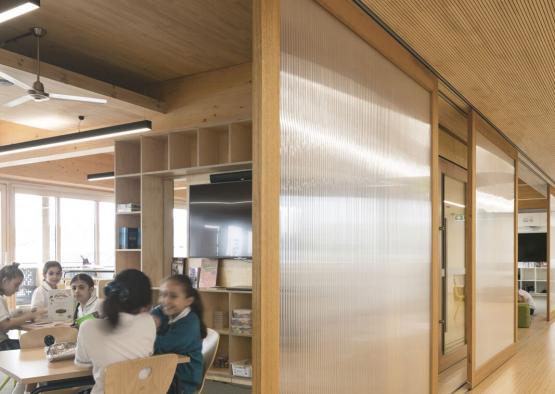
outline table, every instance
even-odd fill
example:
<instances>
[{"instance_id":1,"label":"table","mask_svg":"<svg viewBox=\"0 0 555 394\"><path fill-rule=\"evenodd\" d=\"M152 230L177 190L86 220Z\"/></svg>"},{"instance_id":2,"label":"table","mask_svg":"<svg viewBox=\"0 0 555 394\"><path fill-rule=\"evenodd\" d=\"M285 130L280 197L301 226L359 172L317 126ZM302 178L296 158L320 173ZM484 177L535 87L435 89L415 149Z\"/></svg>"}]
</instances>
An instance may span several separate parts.
<instances>
[{"instance_id":1,"label":"table","mask_svg":"<svg viewBox=\"0 0 555 394\"><path fill-rule=\"evenodd\" d=\"M0 371L20 382L24 384L30 384L42 382L49 382L67 379L88 377L92 376L92 368L88 367L80 367L74 364L74 359L53 362L49 363L43 348L35 348L31 349L17 350L0 351ZM178 363L187 363L191 361L189 357L180 355L178 358Z\"/></svg>"},{"instance_id":2,"label":"table","mask_svg":"<svg viewBox=\"0 0 555 394\"><path fill-rule=\"evenodd\" d=\"M44 348L32 348L34 349L0 351L0 371L20 382L24 384L28 384L92 376L92 368L88 367L86 368L75 365L73 359L60 361L49 363L45 353Z\"/></svg>"}]
</instances>

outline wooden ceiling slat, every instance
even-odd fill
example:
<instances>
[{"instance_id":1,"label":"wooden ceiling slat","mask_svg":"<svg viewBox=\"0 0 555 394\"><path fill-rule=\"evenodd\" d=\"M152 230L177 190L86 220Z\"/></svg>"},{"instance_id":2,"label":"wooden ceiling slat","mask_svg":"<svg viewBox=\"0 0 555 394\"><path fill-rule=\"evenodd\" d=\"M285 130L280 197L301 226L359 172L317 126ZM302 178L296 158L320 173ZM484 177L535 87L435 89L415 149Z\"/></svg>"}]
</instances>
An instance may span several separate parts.
<instances>
[{"instance_id":1,"label":"wooden ceiling slat","mask_svg":"<svg viewBox=\"0 0 555 394\"><path fill-rule=\"evenodd\" d=\"M555 179L555 103L555 2L551 0L522 1L518 0L489 1L475 0L414 2L407 0L363 0L370 10L374 13L441 75L474 106L526 153L546 174Z\"/></svg>"}]
</instances>

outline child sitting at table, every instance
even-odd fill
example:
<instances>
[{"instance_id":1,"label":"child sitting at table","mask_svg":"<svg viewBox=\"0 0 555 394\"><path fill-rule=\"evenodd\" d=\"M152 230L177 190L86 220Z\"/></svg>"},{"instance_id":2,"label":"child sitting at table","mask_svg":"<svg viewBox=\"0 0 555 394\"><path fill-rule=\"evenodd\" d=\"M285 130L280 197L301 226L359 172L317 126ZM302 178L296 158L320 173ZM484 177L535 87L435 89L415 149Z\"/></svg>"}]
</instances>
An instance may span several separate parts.
<instances>
[{"instance_id":1,"label":"child sitting at table","mask_svg":"<svg viewBox=\"0 0 555 394\"><path fill-rule=\"evenodd\" d=\"M195 393L202 380L203 373L202 340L207 336L207 329L203 321L203 307L197 290L193 288L189 277L182 275L174 275L162 281L160 289L160 305L151 312L155 319L157 327L157 334L154 349L155 353L174 353L190 356L190 362L178 364L172 385L177 385L176 393L183 394Z\"/></svg>"},{"instance_id":2,"label":"child sitting at table","mask_svg":"<svg viewBox=\"0 0 555 394\"><path fill-rule=\"evenodd\" d=\"M96 296L95 292L94 281L88 274L80 273L73 277L70 283L73 295L77 303L74 315L74 321L77 325L81 324L84 320L92 318L98 318L100 314L101 300Z\"/></svg>"},{"instance_id":3,"label":"child sitting at table","mask_svg":"<svg viewBox=\"0 0 555 394\"><path fill-rule=\"evenodd\" d=\"M78 335L75 359L75 364L87 367L92 366L95 383L90 393L94 394L104 392L105 367L117 362L147 357L152 355L156 331L155 321L148 313L151 303L151 282L145 274L135 269L128 269L121 272L105 288L106 297L102 306L103 319L86 320L80 327Z\"/></svg>"},{"instance_id":4,"label":"child sitting at table","mask_svg":"<svg viewBox=\"0 0 555 394\"><path fill-rule=\"evenodd\" d=\"M23 272L19 269L17 263L5 266L0 269L0 351L18 349L20 348L19 341L14 339L10 339L7 334L9 330L16 328L29 321L33 321L39 317L39 313L36 309L26 312L15 314L10 314L7 304L4 296L11 296L16 293L24 278Z\"/></svg>"},{"instance_id":5,"label":"child sitting at table","mask_svg":"<svg viewBox=\"0 0 555 394\"><path fill-rule=\"evenodd\" d=\"M31 304L34 307L41 307L46 308L48 305L48 294L50 289L56 289L58 284L62 277L62 268L60 263L56 261L48 261L44 264L43 271L43 281L41 285L33 292Z\"/></svg>"}]
</instances>

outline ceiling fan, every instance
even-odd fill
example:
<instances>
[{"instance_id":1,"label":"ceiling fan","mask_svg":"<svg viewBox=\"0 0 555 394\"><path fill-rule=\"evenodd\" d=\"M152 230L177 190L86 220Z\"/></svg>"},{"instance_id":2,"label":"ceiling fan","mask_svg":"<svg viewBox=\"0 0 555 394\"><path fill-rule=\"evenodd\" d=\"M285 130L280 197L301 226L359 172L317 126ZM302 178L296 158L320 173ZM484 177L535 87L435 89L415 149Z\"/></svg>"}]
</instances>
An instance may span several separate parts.
<instances>
[{"instance_id":1,"label":"ceiling fan","mask_svg":"<svg viewBox=\"0 0 555 394\"><path fill-rule=\"evenodd\" d=\"M29 101L42 102L50 99L82 102L97 103L104 104L108 100L104 99L88 97L68 95L55 93L47 93L44 88L44 86L40 80L40 38L46 36L46 29L39 27L35 27L31 29L31 34L36 37L37 42L36 45L37 52L36 61L37 67L36 80L31 87L6 73L0 71L0 77L11 84L16 85L26 90L27 94L4 104L7 107L14 107Z\"/></svg>"}]
</instances>

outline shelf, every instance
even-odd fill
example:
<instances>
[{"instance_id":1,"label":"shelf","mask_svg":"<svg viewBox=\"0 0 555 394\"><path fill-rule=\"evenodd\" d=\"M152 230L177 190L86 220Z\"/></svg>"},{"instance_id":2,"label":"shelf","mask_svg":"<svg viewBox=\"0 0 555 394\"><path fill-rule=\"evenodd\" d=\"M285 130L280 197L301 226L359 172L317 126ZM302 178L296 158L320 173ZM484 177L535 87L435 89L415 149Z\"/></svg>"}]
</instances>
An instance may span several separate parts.
<instances>
[{"instance_id":1,"label":"shelf","mask_svg":"<svg viewBox=\"0 0 555 394\"><path fill-rule=\"evenodd\" d=\"M226 378L231 379L232 374L231 376L230 369L228 368L219 368L211 367L207 372L207 378L213 380L218 380L218 378Z\"/></svg>"},{"instance_id":2,"label":"shelf","mask_svg":"<svg viewBox=\"0 0 555 394\"><path fill-rule=\"evenodd\" d=\"M140 178L141 174L142 173L129 173L131 174L125 174L117 175L114 177L120 179L125 178Z\"/></svg>"},{"instance_id":3,"label":"shelf","mask_svg":"<svg viewBox=\"0 0 555 394\"><path fill-rule=\"evenodd\" d=\"M221 335L229 335L230 333L229 328L219 329L218 329L212 328Z\"/></svg>"},{"instance_id":4,"label":"shelf","mask_svg":"<svg viewBox=\"0 0 555 394\"><path fill-rule=\"evenodd\" d=\"M139 252L142 250L140 249L116 249L117 252Z\"/></svg>"},{"instance_id":5,"label":"shelf","mask_svg":"<svg viewBox=\"0 0 555 394\"><path fill-rule=\"evenodd\" d=\"M134 211L130 212L116 212L117 215L140 215L141 213L141 211Z\"/></svg>"},{"instance_id":6,"label":"shelf","mask_svg":"<svg viewBox=\"0 0 555 394\"><path fill-rule=\"evenodd\" d=\"M236 384L248 386L252 386L252 380L251 378L247 378L235 376L232 376L231 382L234 384Z\"/></svg>"},{"instance_id":7,"label":"shelf","mask_svg":"<svg viewBox=\"0 0 555 394\"><path fill-rule=\"evenodd\" d=\"M226 289L224 288L199 288L197 289L199 292L212 293L226 293L230 292Z\"/></svg>"},{"instance_id":8,"label":"shelf","mask_svg":"<svg viewBox=\"0 0 555 394\"><path fill-rule=\"evenodd\" d=\"M245 337L252 338L252 334L239 334L231 333L231 336L240 337Z\"/></svg>"}]
</instances>

